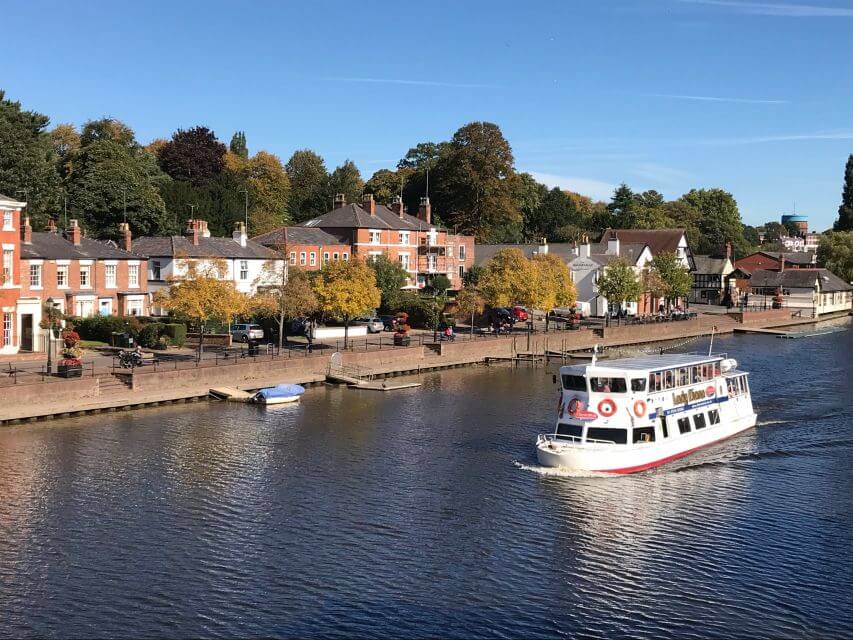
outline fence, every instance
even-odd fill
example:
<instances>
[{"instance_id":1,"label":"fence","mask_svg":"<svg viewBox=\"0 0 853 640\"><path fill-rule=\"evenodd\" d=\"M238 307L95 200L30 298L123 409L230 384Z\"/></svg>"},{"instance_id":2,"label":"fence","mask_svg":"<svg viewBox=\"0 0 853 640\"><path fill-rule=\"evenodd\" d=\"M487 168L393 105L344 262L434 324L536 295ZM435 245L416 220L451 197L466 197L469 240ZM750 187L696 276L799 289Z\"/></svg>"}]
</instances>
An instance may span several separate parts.
<instances>
[{"instance_id":1,"label":"fence","mask_svg":"<svg viewBox=\"0 0 853 640\"><path fill-rule=\"evenodd\" d=\"M55 380L62 380L81 377L94 377L98 374L94 360L81 362L80 376L61 376L56 372L48 373L46 364L36 365L17 364L12 362L4 363L0 369L0 388L23 384L45 383ZM57 364L51 367L56 368Z\"/></svg>"}]
</instances>

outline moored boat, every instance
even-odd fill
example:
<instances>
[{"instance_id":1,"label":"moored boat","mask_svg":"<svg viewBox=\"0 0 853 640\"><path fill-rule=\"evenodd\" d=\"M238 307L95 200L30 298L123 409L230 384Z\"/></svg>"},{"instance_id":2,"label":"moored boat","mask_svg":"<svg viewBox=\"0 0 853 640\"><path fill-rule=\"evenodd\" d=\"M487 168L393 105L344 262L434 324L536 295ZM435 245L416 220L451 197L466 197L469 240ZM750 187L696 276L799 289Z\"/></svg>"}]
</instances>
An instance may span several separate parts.
<instances>
[{"instance_id":1,"label":"moored boat","mask_svg":"<svg viewBox=\"0 0 853 640\"><path fill-rule=\"evenodd\" d=\"M563 467L571 470L621 474L643 471L682 457L753 427L757 417L752 406L747 372L737 370L737 362L722 355L673 354L597 362L595 358L588 364L563 366L560 370L560 394L555 432L538 436L536 446L538 462L547 467Z\"/></svg>"},{"instance_id":2,"label":"moored boat","mask_svg":"<svg viewBox=\"0 0 853 640\"><path fill-rule=\"evenodd\" d=\"M292 384L282 384L274 387L263 388L256 392L251 398L252 402L268 405L289 403L298 401L306 389L300 385Z\"/></svg>"}]
</instances>

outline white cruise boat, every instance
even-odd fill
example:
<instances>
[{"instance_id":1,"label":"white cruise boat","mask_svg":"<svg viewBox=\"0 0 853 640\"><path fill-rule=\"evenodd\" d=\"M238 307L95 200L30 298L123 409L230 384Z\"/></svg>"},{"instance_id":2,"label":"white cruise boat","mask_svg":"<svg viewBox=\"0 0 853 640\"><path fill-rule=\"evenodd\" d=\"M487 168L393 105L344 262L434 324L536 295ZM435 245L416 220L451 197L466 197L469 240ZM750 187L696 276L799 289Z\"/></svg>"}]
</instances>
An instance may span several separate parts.
<instances>
[{"instance_id":1,"label":"white cruise boat","mask_svg":"<svg viewBox=\"0 0 853 640\"><path fill-rule=\"evenodd\" d=\"M682 457L753 427L757 416L753 410L747 372L737 370L737 362L722 355L673 354L597 362L594 356L590 364L564 366L559 370L561 388L555 432L538 435L536 446L539 463L544 466L565 468L570 470L621 474L643 471Z\"/></svg>"}]
</instances>

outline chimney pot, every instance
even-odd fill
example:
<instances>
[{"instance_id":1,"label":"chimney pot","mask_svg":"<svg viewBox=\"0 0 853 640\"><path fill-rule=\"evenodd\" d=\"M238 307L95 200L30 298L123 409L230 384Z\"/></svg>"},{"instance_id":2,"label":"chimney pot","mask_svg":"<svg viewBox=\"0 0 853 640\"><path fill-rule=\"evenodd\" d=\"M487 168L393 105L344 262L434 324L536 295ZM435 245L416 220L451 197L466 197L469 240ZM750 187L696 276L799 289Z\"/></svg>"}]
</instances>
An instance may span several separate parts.
<instances>
[{"instance_id":1,"label":"chimney pot","mask_svg":"<svg viewBox=\"0 0 853 640\"><path fill-rule=\"evenodd\" d=\"M246 230L244 222L240 221L235 224L235 228L233 233L232 238L242 246L240 247L246 247L247 237Z\"/></svg>"},{"instance_id":2,"label":"chimney pot","mask_svg":"<svg viewBox=\"0 0 853 640\"><path fill-rule=\"evenodd\" d=\"M428 197L422 197L420 200L419 213L418 217L426 222L427 225L431 224L431 205Z\"/></svg>"},{"instance_id":3,"label":"chimney pot","mask_svg":"<svg viewBox=\"0 0 853 640\"><path fill-rule=\"evenodd\" d=\"M399 196L395 196L391 207L392 211L398 215L402 220L404 212L404 208L402 200Z\"/></svg>"},{"instance_id":4,"label":"chimney pot","mask_svg":"<svg viewBox=\"0 0 853 640\"><path fill-rule=\"evenodd\" d=\"M32 244L32 229L29 216L25 216L21 228L21 240L23 244Z\"/></svg>"},{"instance_id":5,"label":"chimney pot","mask_svg":"<svg viewBox=\"0 0 853 640\"><path fill-rule=\"evenodd\" d=\"M373 193L367 193L363 195L363 201L362 208L366 211L372 216L374 216L376 212L376 205Z\"/></svg>"},{"instance_id":6,"label":"chimney pot","mask_svg":"<svg viewBox=\"0 0 853 640\"><path fill-rule=\"evenodd\" d=\"M132 240L132 235L130 229L129 223L121 222L123 223L119 223L120 245L120 248L127 252L131 252Z\"/></svg>"},{"instance_id":7,"label":"chimney pot","mask_svg":"<svg viewBox=\"0 0 853 640\"><path fill-rule=\"evenodd\" d=\"M346 195L342 193L337 193L334 198L334 209L340 208L346 206Z\"/></svg>"},{"instance_id":8,"label":"chimney pot","mask_svg":"<svg viewBox=\"0 0 853 640\"><path fill-rule=\"evenodd\" d=\"M82 236L80 227L77 219L71 219L69 222L69 228L66 232L66 238L70 241L76 246L80 245Z\"/></svg>"}]
</instances>

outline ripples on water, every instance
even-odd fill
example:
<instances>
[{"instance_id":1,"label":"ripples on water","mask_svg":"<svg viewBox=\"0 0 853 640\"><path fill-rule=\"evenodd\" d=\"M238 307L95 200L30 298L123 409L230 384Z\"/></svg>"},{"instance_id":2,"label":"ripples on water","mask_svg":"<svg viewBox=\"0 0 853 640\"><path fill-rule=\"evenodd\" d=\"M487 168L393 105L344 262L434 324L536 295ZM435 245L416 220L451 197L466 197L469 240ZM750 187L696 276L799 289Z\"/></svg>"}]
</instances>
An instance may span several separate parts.
<instances>
[{"instance_id":1,"label":"ripples on water","mask_svg":"<svg viewBox=\"0 0 853 640\"><path fill-rule=\"evenodd\" d=\"M750 372L760 427L725 443L652 472L614 479L535 473L534 435L551 427L556 390L543 370L470 369L425 376L423 388L386 394L322 388L309 389L301 405L273 410L218 404L159 409L0 430L0 636L92 636L555 637L851 637L851 448L850 331L818 338L786 341L764 336L718 340Z\"/></svg>"}]
</instances>

